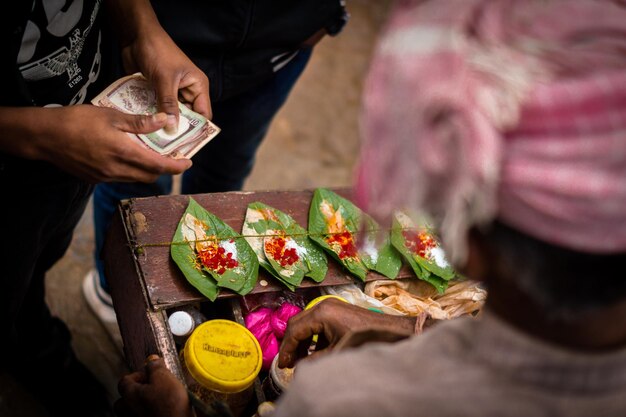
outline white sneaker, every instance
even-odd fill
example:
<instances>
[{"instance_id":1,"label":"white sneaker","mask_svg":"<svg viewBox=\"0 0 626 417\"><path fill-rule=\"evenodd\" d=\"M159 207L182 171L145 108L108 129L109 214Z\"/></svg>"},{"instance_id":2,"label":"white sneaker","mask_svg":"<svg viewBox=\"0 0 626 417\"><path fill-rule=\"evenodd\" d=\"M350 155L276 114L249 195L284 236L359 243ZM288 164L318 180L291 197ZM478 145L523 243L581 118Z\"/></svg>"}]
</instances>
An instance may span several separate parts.
<instances>
[{"instance_id":1,"label":"white sneaker","mask_svg":"<svg viewBox=\"0 0 626 417\"><path fill-rule=\"evenodd\" d=\"M105 291L100 284L99 276L96 269L91 269L83 279L82 288L83 295L87 303L95 315L107 331L112 341L122 350L123 343L112 301L110 294Z\"/></svg>"}]
</instances>

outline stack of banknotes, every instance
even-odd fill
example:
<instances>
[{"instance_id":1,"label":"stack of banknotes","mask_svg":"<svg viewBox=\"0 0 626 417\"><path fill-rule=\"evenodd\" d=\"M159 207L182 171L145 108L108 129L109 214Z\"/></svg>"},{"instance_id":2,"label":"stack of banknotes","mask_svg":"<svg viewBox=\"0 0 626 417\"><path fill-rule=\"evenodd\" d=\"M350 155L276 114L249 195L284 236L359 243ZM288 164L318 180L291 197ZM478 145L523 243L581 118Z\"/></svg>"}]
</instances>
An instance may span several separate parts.
<instances>
[{"instance_id":1,"label":"stack of banknotes","mask_svg":"<svg viewBox=\"0 0 626 417\"><path fill-rule=\"evenodd\" d=\"M160 154L176 158L190 158L219 133L220 129L214 124L203 116L195 112L179 102L180 115L177 131L169 133L162 129L152 133L144 134L128 134L134 139ZM148 115L157 113L156 93L149 83L140 72L122 78L113 83L92 100L92 104L102 107L109 107L129 114Z\"/></svg>"}]
</instances>

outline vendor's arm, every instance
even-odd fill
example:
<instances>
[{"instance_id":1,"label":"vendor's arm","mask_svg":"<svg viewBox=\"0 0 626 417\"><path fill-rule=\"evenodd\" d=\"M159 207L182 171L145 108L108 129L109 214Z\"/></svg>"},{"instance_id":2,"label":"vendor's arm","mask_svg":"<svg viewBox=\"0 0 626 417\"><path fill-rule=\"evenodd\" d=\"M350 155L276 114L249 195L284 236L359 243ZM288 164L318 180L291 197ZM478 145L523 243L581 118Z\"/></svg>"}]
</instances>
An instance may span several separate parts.
<instances>
[{"instance_id":1,"label":"vendor's arm","mask_svg":"<svg viewBox=\"0 0 626 417\"><path fill-rule=\"evenodd\" d=\"M193 110L210 119L211 113L208 78L176 45L160 25L154 12L148 0L107 0L115 26L119 29L118 36L121 43L123 60L126 71L130 73L140 71L151 81L156 90L158 110L170 115L166 128L172 128L176 126L179 115L178 105L179 97L184 102L190 104Z\"/></svg>"},{"instance_id":2,"label":"vendor's arm","mask_svg":"<svg viewBox=\"0 0 626 417\"><path fill-rule=\"evenodd\" d=\"M125 114L116 110L88 105L52 108L26 107L0 107L0 152L27 159L47 161L76 176L90 182L113 181L133 181L154 182L160 174L179 174L191 166L191 161L184 159L177 160L163 156L130 139L126 133L149 133L164 127L167 119L166 115L162 113L152 116L138 116Z\"/></svg>"},{"instance_id":3,"label":"vendor's arm","mask_svg":"<svg viewBox=\"0 0 626 417\"><path fill-rule=\"evenodd\" d=\"M281 345L278 364L281 368L294 366L297 360L306 356L313 334L319 334L318 346L331 348L336 345L343 336L350 331L364 330L373 328L390 330L396 333L413 334L416 322L416 317L396 316L378 313L334 299L327 299L291 318Z\"/></svg>"}]
</instances>

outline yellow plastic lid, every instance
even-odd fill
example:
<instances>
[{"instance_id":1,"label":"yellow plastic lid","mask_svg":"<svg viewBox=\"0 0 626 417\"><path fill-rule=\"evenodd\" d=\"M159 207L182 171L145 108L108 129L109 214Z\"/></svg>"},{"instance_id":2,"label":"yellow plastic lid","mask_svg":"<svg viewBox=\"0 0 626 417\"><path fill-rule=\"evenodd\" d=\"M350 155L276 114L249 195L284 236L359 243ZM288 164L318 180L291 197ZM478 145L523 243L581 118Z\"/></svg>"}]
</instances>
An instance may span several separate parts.
<instances>
[{"instance_id":1,"label":"yellow plastic lid","mask_svg":"<svg viewBox=\"0 0 626 417\"><path fill-rule=\"evenodd\" d=\"M338 299L342 301L347 302L347 300L339 296L335 295L323 295L312 300L305 306L305 310L309 309L320 302L326 299L333 298Z\"/></svg>"},{"instance_id":2,"label":"yellow plastic lid","mask_svg":"<svg viewBox=\"0 0 626 417\"><path fill-rule=\"evenodd\" d=\"M197 327L189 337L184 348L184 359L191 376L202 385L211 390L229 394L240 392L251 386L261 369L262 363L262 353L259 343L249 330L243 326L233 321L217 319L208 321Z\"/></svg>"}]
</instances>

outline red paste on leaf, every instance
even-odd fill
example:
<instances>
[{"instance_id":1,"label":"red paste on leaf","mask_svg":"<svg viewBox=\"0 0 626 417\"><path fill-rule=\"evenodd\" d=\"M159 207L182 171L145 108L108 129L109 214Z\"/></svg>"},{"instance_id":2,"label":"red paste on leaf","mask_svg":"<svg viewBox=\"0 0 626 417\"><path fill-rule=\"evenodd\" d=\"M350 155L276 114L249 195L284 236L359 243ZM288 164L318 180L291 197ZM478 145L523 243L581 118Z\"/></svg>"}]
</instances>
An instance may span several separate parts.
<instances>
[{"instance_id":1,"label":"red paste on leaf","mask_svg":"<svg viewBox=\"0 0 626 417\"><path fill-rule=\"evenodd\" d=\"M286 239L282 236L275 236L265 240L265 251L277 262L284 268L292 265L300 259L295 248L286 248Z\"/></svg>"},{"instance_id":2,"label":"red paste on leaf","mask_svg":"<svg viewBox=\"0 0 626 417\"><path fill-rule=\"evenodd\" d=\"M404 244L411 252L423 258L428 259L430 251L437 246L437 242L432 236L428 234L423 232L419 232L415 230L403 230L402 233L405 240Z\"/></svg>"},{"instance_id":3,"label":"red paste on leaf","mask_svg":"<svg viewBox=\"0 0 626 417\"><path fill-rule=\"evenodd\" d=\"M353 237L352 233L348 231L343 232L334 234L328 237L326 240L329 245L338 255L340 259L351 258L357 257L358 252Z\"/></svg>"},{"instance_id":4,"label":"red paste on leaf","mask_svg":"<svg viewBox=\"0 0 626 417\"><path fill-rule=\"evenodd\" d=\"M225 273L227 269L232 269L238 266L238 261L232 258L234 253L228 252L222 247L217 244L217 241L211 241L210 244L204 246L203 249L198 252L198 257L203 266L221 275Z\"/></svg>"}]
</instances>

